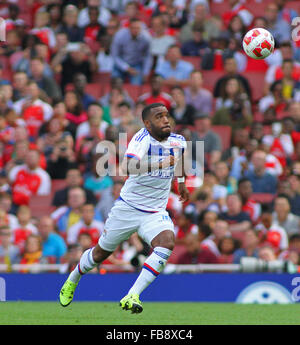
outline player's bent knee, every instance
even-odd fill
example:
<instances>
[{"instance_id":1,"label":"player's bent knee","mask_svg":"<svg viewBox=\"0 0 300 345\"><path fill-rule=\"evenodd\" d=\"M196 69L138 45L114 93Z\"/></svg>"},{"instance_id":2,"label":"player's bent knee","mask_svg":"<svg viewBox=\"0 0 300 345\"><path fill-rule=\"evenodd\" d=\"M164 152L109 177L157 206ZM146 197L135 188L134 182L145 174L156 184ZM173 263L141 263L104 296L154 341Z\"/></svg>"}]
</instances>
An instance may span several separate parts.
<instances>
[{"instance_id":1,"label":"player's bent knee","mask_svg":"<svg viewBox=\"0 0 300 345\"><path fill-rule=\"evenodd\" d=\"M173 231L169 230L167 230L162 232L158 235L152 240L151 244L153 248L158 247L163 247L168 249L172 251L174 249L175 243L175 237Z\"/></svg>"}]
</instances>

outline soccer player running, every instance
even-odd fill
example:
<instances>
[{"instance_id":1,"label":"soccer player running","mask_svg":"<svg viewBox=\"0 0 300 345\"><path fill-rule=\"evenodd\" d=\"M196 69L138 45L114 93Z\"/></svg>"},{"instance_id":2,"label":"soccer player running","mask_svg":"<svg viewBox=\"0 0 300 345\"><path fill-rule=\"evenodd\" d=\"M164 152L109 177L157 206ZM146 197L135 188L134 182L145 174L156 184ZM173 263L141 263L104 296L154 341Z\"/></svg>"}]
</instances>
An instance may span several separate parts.
<instances>
[{"instance_id":1,"label":"soccer player running","mask_svg":"<svg viewBox=\"0 0 300 345\"><path fill-rule=\"evenodd\" d=\"M115 203L111 210L105 224L105 229L96 246L85 251L76 267L71 273L61 289L59 297L61 305L65 307L72 302L75 290L81 277L103 261L112 254L120 243L126 240L135 232L154 249L146 260L138 277L126 296L119 302L123 310L129 310L133 313L140 313L143 309L139 296L146 287L151 284L164 268L172 252L175 240L173 223L166 210L172 179L176 175L178 179L178 187L181 201L186 202L189 198L189 194L184 182L184 169L183 154L186 147L186 142L183 136L171 133L168 109L161 103L155 103L145 107L142 113L142 117L145 127L136 133L130 141L121 165L123 169L129 176L121 190L119 199Z\"/></svg>"}]
</instances>

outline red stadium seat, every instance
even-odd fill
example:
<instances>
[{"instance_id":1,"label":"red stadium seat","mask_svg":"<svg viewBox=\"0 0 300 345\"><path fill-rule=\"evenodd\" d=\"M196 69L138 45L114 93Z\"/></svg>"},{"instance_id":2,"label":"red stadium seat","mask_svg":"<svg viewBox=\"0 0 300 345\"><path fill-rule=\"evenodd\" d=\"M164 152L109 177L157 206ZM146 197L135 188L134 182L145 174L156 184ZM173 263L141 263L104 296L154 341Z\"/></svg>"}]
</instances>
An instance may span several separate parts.
<instances>
[{"instance_id":1,"label":"red stadium seat","mask_svg":"<svg viewBox=\"0 0 300 345\"><path fill-rule=\"evenodd\" d=\"M99 99L102 95L102 89L103 89L100 83L90 83L86 85L86 90L85 88L86 93L91 94L89 95L96 97L94 98Z\"/></svg>"},{"instance_id":2,"label":"red stadium seat","mask_svg":"<svg viewBox=\"0 0 300 345\"><path fill-rule=\"evenodd\" d=\"M255 17L261 16L264 12L267 5L268 5L268 1L265 1L259 2L250 1L246 3L245 6L253 15Z\"/></svg>"},{"instance_id":3,"label":"red stadium seat","mask_svg":"<svg viewBox=\"0 0 300 345\"><path fill-rule=\"evenodd\" d=\"M254 101L258 101L263 95L264 86L265 78L265 73L263 72L254 72L254 71L250 73L244 72L241 74L246 78L247 78L251 88L252 92L252 98Z\"/></svg>"},{"instance_id":4,"label":"red stadium seat","mask_svg":"<svg viewBox=\"0 0 300 345\"><path fill-rule=\"evenodd\" d=\"M53 179L52 182L52 188L51 190L52 194L55 194L55 192L64 188L68 185L66 185L66 180L64 179Z\"/></svg>"},{"instance_id":5,"label":"red stadium seat","mask_svg":"<svg viewBox=\"0 0 300 345\"><path fill-rule=\"evenodd\" d=\"M151 87L149 83L148 84L144 84L142 85L140 91L141 89L141 93L138 95L140 96L146 93L151 92ZM162 88L162 92L164 92L170 94L171 90L171 87L167 86L168 85L163 85Z\"/></svg>"},{"instance_id":6,"label":"red stadium seat","mask_svg":"<svg viewBox=\"0 0 300 345\"><path fill-rule=\"evenodd\" d=\"M130 83L124 83L124 88L128 93L131 98L135 101L137 101L138 97L142 94L143 89L142 86L129 84Z\"/></svg>"},{"instance_id":7,"label":"red stadium seat","mask_svg":"<svg viewBox=\"0 0 300 345\"><path fill-rule=\"evenodd\" d=\"M93 83L101 83L101 85L105 85L110 84L111 79L111 75L110 73L102 72L98 72L93 74Z\"/></svg>"},{"instance_id":8,"label":"red stadium seat","mask_svg":"<svg viewBox=\"0 0 300 345\"><path fill-rule=\"evenodd\" d=\"M273 200L275 196L273 194L267 193L254 193L251 195L251 199L259 203L271 203Z\"/></svg>"},{"instance_id":9,"label":"red stadium seat","mask_svg":"<svg viewBox=\"0 0 300 345\"><path fill-rule=\"evenodd\" d=\"M4 69L2 73L3 79L4 79L8 80L12 82L13 76L13 72L12 70L8 68L9 69Z\"/></svg>"},{"instance_id":10,"label":"red stadium seat","mask_svg":"<svg viewBox=\"0 0 300 345\"><path fill-rule=\"evenodd\" d=\"M294 9L298 14L299 16L300 14L300 2L297 0L293 0L295 1L286 1L285 5L285 9L286 8Z\"/></svg>"},{"instance_id":11,"label":"red stadium seat","mask_svg":"<svg viewBox=\"0 0 300 345\"><path fill-rule=\"evenodd\" d=\"M53 211L53 207L51 206L52 196L53 195L41 196L31 196L29 206L31 210L33 218L34 217L39 218L42 216L49 215Z\"/></svg>"},{"instance_id":12,"label":"red stadium seat","mask_svg":"<svg viewBox=\"0 0 300 345\"><path fill-rule=\"evenodd\" d=\"M210 5L210 11L212 15L217 15L222 16L222 14L229 11L230 10L230 6L228 1L225 1L218 3L212 1Z\"/></svg>"},{"instance_id":13,"label":"red stadium seat","mask_svg":"<svg viewBox=\"0 0 300 345\"><path fill-rule=\"evenodd\" d=\"M11 66L9 57L3 56L4 55L0 56L0 63L1 63L3 67L3 71L2 73L3 79L8 79L6 80L12 81L13 73L11 69Z\"/></svg>"},{"instance_id":14,"label":"red stadium seat","mask_svg":"<svg viewBox=\"0 0 300 345\"><path fill-rule=\"evenodd\" d=\"M202 73L204 82L203 83L203 87L209 89L207 90L213 91L216 83L218 79L222 77L224 74L224 72L222 71L207 70L203 70Z\"/></svg>"},{"instance_id":15,"label":"red stadium seat","mask_svg":"<svg viewBox=\"0 0 300 345\"><path fill-rule=\"evenodd\" d=\"M211 127L212 131L219 135L222 145L222 152L230 147L231 139L232 128L230 126L222 125L215 125Z\"/></svg>"},{"instance_id":16,"label":"red stadium seat","mask_svg":"<svg viewBox=\"0 0 300 345\"><path fill-rule=\"evenodd\" d=\"M93 96L97 99L101 97L103 93L102 90L103 90L103 86L99 83L90 83L86 85L86 90L85 88L86 93L87 93ZM74 90L74 86L72 83L68 83L65 87L65 92L68 91L72 91Z\"/></svg>"},{"instance_id":17,"label":"red stadium seat","mask_svg":"<svg viewBox=\"0 0 300 345\"><path fill-rule=\"evenodd\" d=\"M143 84L141 88L141 95L144 95L142 94L147 93L151 91L151 87L149 83L145 84Z\"/></svg>"},{"instance_id":18,"label":"red stadium seat","mask_svg":"<svg viewBox=\"0 0 300 345\"><path fill-rule=\"evenodd\" d=\"M32 27L33 23L33 19L31 13L25 12L20 12L19 18L24 20L25 24L30 28Z\"/></svg>"}]
</instances>

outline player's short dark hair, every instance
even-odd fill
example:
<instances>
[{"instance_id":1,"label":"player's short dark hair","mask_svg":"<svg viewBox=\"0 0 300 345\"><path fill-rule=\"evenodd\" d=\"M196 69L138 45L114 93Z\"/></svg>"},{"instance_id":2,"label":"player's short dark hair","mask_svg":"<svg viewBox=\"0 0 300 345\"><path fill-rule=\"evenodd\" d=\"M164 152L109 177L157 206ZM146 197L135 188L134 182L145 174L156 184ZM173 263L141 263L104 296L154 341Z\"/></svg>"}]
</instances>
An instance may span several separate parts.
<instances>
[{"instance_id":1,"label":"player's short dark hair","mask_svg":"<svg viewBox=\"0 0 300 345\"><path fill-rule=\"evenodd\" d=\"M152 109L157 107L161 107L161 106L165 107L166 106L162 103L153 103L149 105L148 105L143 109L142 114L142 120L144 121L148 118L150 114Z\"/></svg>"}]
</instances>

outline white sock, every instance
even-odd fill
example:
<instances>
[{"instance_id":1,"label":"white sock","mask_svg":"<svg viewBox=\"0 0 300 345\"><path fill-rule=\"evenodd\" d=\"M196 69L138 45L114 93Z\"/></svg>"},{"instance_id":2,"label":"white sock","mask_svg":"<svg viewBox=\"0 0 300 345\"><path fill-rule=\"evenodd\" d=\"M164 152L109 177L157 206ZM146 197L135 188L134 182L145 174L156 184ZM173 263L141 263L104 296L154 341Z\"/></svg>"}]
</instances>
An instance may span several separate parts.
<instances>
[{"instance_id":1,"label":"white sock","mask_svg":"<svg viewBox=\"0 0 300 345\"><path fill-rule=\"evenodd\" d=\"M94 260L92 254L92 252L94 248L89 248L91 249L86 250L82 255L79 263L71 273L69 277L70 280L74 283L78 283L82 275L88 272L94 268L97 264Z\"/></svg>"},{"instance_id":2,"label":"white sock","mask_svg":"<svg viewBox=\"0 0 300 345\"><path fill-rule=\"evenodd\" d=\"M143 266L140 274L132 287L128 293L134 293L140 295L143 290L151 283L155 280L155 279L163 270L169 257L170 257L172 251L166 248L160 247L155 247L152 253L146 260Z\"/></svg>"}]
</instances>

